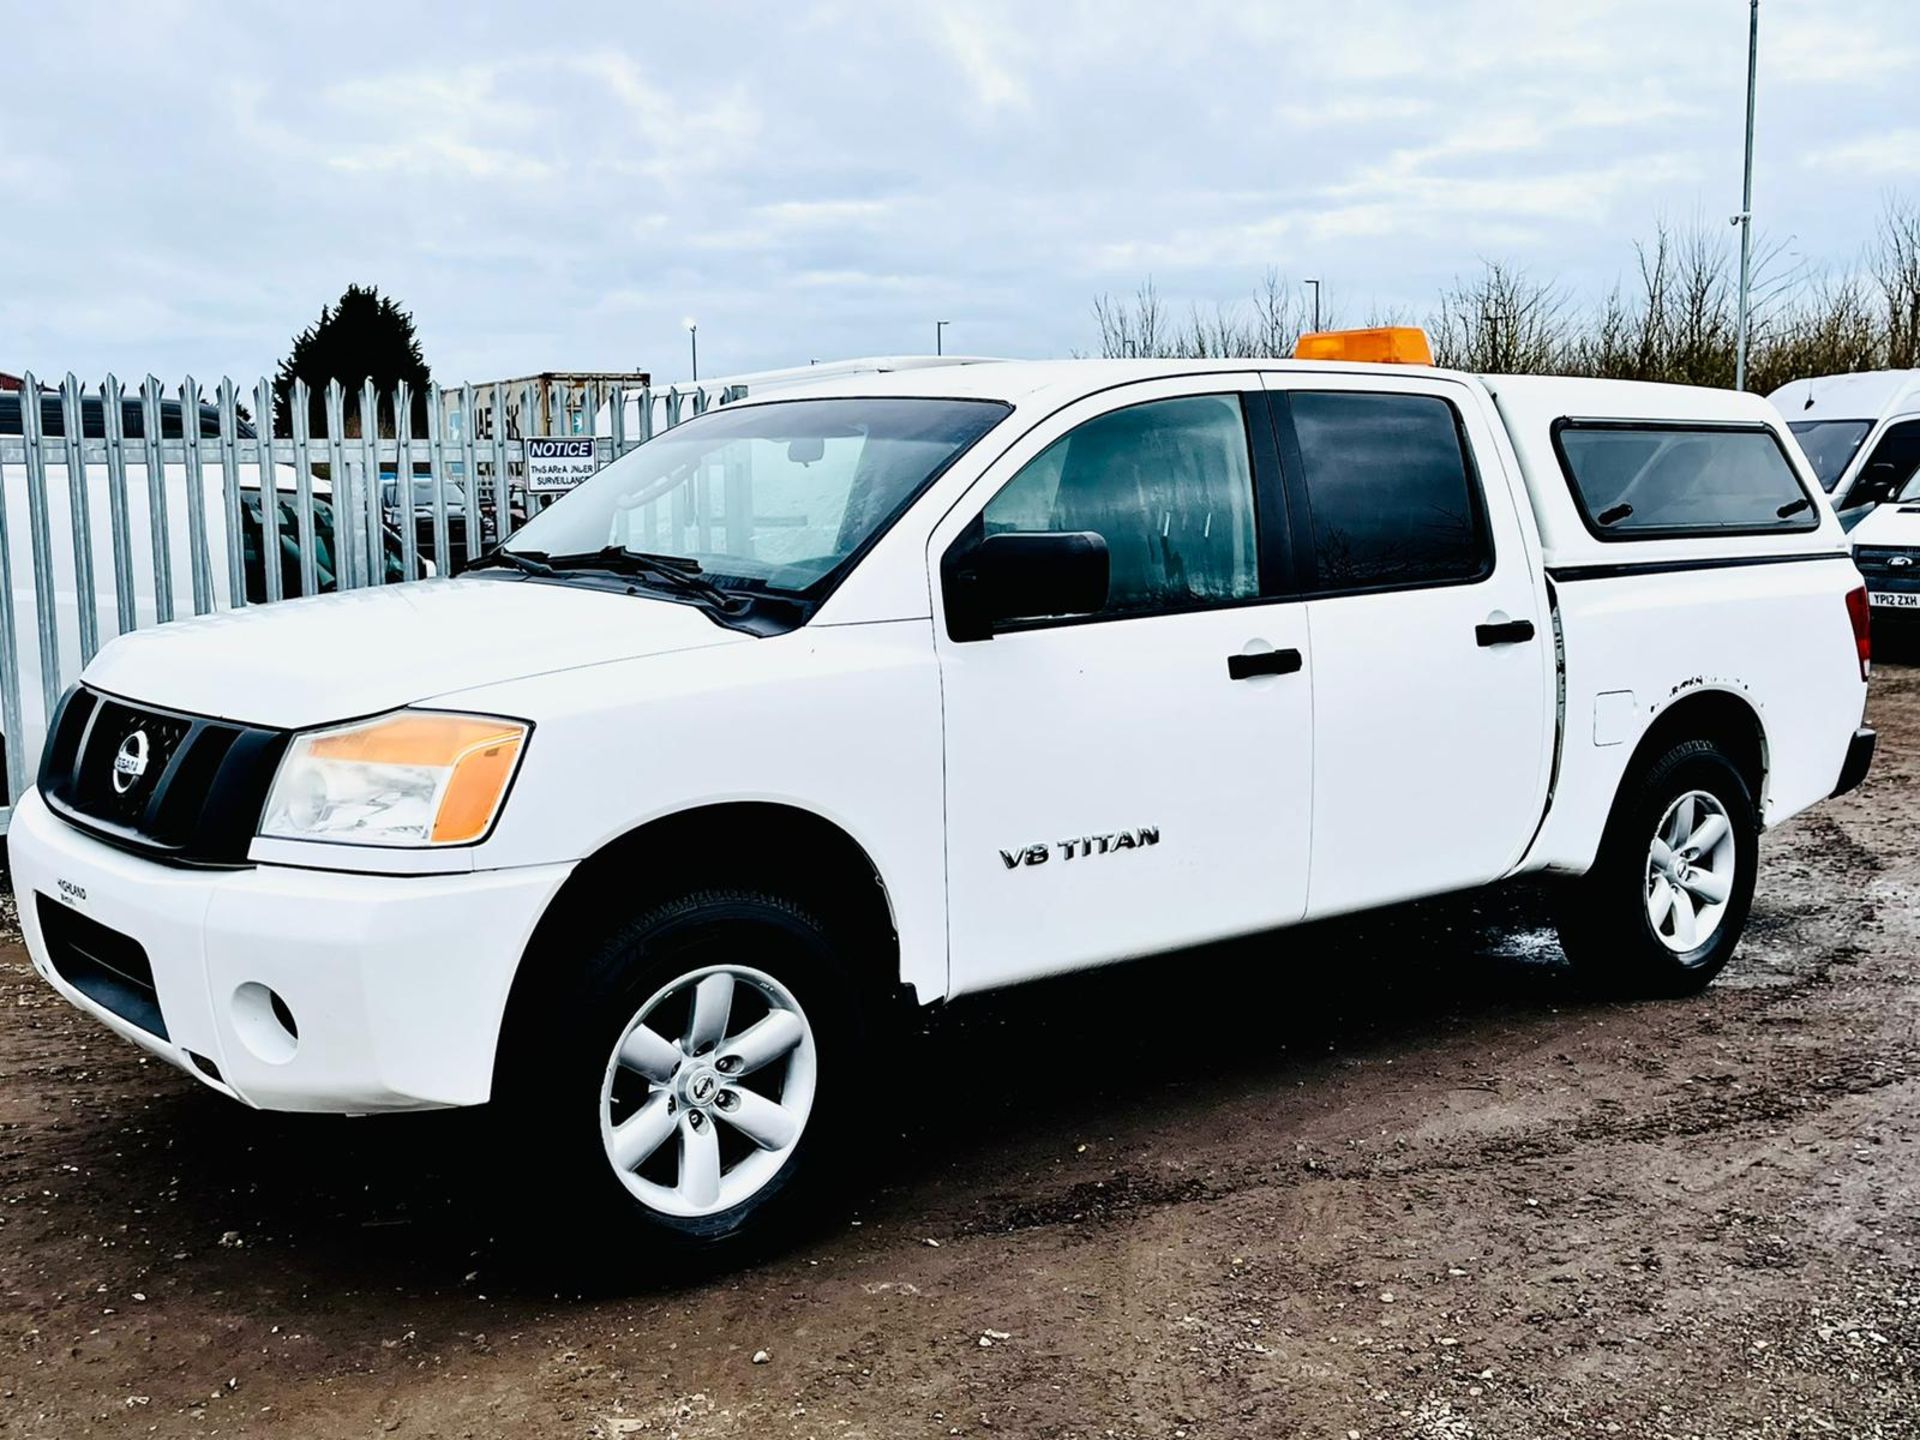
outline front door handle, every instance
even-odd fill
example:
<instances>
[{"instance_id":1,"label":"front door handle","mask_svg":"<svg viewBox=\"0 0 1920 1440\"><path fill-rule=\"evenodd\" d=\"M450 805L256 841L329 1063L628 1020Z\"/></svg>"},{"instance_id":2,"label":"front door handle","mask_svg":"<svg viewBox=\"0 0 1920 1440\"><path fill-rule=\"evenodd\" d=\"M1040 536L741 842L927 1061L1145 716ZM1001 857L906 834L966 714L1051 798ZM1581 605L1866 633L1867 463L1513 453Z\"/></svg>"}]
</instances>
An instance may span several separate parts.
<instances>
[{"instance_id":1,"label":"front door handle","mask_svg":"<svg viewBox=\"0 0 1920 1440\"><path fill-rule=\"evenodd\" d=\"M1487 647L1531 641L1535 636L1535 627L1531 620L1522 619L1496 623L1483 623L1474 627L1478 646Z\"/></svg>"},{"instance_id":2,"label":"front door handle","mask_svg":"<svg viewBox=\"0 0 1920 1440\"><path fill-rule=\"evenodd\" d=\"M1264 652L1234 654L1228 657L1228 670L1231 680L1241 680L1266 675L1281 675L1299 672L1303 664L1301 653L1296 649L1278 649Z\"/></svg>"}]
</instances>

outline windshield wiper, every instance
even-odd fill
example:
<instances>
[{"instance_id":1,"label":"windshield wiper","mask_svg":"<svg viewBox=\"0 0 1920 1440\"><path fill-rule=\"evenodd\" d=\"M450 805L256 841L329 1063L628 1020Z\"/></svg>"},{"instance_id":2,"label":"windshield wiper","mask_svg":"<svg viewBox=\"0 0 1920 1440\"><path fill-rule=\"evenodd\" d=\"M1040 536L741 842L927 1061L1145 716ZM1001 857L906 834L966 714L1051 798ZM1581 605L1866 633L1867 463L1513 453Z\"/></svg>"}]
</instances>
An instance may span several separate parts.
<instances>
[{"instance_id":1,"label":"windshield wiper","mask_svg":"<svg viewBox=\"0 0 1920 1440\"><path fill-rule=\"evenodd\" d=\"M1633 505L1622 502L1604 510L1595 516L1595 522L1602 526L1610 526L1630 516L1633 512Z\"/></svg>"},{"instance_id":2,"label":"windshield wiper","mask_svg":"<svg viewBox=\"0 0 1920 1440\"><path fill-rule=\"evenodd\" d=\"M689 558L633 550L612 544L597 551L548 557L551 570L600 569L614 574L651 580L670 590L696 597L727 613L746 608L748 599L700 577L700 563Z\"/></svg>"},{"instance_id":3,"label":"windshield wiper","mask_svg":"<svg viewBox=\"0 0 1920 1440\"><path fill-rule=\"evenodd\" d=\"M517 552L498 547L472 562L467 568L473 570L495 566L508 566L529 575L551 576L556 573L554 566L547 563L544 552Z\"/></svg>"},{"instance_id":4,"label":"windshield wiper","mask_svg":"<svg viewBox=\"0 0 1920 1440\"><path fill-rule=\"evenodd\" d=\"M1794 501L1789 502L1775 509L1778 518L1787 518L1803 510L1811 508L1812 504L1810 499L1803 497Z\"/></svg>"}]
</instances>

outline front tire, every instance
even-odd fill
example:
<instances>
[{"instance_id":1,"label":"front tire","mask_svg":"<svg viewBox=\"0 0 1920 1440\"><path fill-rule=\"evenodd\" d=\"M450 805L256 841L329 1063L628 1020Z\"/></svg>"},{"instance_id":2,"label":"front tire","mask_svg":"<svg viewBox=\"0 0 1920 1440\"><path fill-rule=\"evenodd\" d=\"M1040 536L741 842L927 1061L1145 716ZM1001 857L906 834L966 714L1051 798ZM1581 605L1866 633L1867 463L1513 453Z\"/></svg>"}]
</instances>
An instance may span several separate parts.
<instances>
[{"instance_id":1,"label":"front tire","mask_svg":"<svg viewBox=\"0 0 1920 1440\"><path fill-rule=\"evenodd\" d=\"M1690 740L1672 746L1622 787L1593 868L1568 888L1557 918L1563 948L1584 986L1613 994L1676 996L1696 993L1710 983L1733 955L1750 911L1757 873L1758 823L1754 799L1738 767L1710 741Z\"/></svg>"},{"instance_id":2,"label":"front tire","mask_svg":"<svg viewBox=\"0 0 1920 1440\"><path fill-rule=\"evenodd\" d=\"M514 1201L539 1260L607 1279L664 1263L711 1265L788 1233L828 1191L843 1136L845 1098L866 1038L867 1020L833 938L815 916L778 896L752 891L697 892L654 906L576 953L531 953L547 982L509 1031L514 1052L503 1057L495 1098L517 1185Z\"/></svg>"}]
</instances>

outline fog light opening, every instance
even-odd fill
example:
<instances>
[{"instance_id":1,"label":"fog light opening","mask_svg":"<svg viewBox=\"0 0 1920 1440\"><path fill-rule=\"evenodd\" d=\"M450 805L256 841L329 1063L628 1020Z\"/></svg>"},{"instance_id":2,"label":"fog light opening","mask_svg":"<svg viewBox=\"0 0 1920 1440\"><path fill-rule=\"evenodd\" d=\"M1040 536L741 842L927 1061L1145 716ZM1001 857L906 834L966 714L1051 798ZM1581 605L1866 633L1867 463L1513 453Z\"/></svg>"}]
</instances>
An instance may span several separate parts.
<instances>
[{"instance_id":1,"label":"fog light opening","mask_svg":"<svg viewBox=\"0 0 1920 1440\"><path fill-rule=\"evenodd\" d=\"M249 1052L266 1063L281 1064L292 1059L298 1047L298 1025L290 1008L282 997L264 984L249 981L236 988L230 1005L234 1032Z\"/></svg>"}]
</instances>

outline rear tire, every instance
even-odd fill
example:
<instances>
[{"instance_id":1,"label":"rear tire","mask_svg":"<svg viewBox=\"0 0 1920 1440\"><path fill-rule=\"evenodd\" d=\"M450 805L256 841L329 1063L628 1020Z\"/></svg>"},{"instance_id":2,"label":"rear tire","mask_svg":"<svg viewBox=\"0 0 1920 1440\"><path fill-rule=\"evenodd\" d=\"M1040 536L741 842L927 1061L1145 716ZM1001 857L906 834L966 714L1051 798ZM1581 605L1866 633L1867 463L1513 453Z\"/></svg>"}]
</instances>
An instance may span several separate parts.
<instances>
[{"instance_id":1,"label":"rear tire","mask_svg":"<svg viewBox=\"0 0 1920 1440\"><path fill-rule=\"evenodd\" d=\"M831 1190L870 1018L824 924L782 897L754 891L705 891L657 904L575 953L532 953L525 962L551 978L512 1020L495 1090L504 1172L514 1177L512 1226L525 1262L605 1284L681 1267L712 1268L775 1242L791 1232Z\"/></svg>"},{"instance_id":2,"label":"rear tire","mask_svg":"<svg viewBox=\"0 0 1920 1440\"><path fill-rule=\"evenodd\" d=\"M1697 994L1721 971L1737 946L1750 910L1757 873L1758 823L1754 799L1737 765L1709 741L1691 740L1675 744L1622 786L1592 869L1568 887L1556 917L1563 948L1583 986L1606 994L1666 997Z\"/></svg>"}]
</instances>

